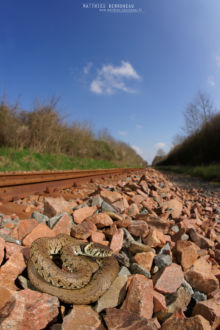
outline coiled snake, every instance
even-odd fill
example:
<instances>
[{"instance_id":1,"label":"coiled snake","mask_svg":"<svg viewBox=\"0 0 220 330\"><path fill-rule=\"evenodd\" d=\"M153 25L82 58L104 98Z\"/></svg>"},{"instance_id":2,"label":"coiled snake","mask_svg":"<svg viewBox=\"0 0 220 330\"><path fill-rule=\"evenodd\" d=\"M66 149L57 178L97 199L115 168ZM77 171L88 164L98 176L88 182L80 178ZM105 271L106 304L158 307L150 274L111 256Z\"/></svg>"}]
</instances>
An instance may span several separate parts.
<instances>
[{"instance_id":1,"label":"coiled snake","mask_svg":"<svg viewBox=\"0 0 220 330\"><path fill-rule=\"evenodd\" d=\"M28 261L28 275L31 282L38 290L56 296L62 301L66 303L83 304L89 304L96 301L110 286L117 275L119 270L119 266L117 260L112 256L112 252L109 248L97 243L86 243L64 234L61 234L53 238L43 237L34 241L31 246L30 257ZM61 269L53 260L55 255L60 257L59 262L65 269Z\"/></svg>"}]
</instances>

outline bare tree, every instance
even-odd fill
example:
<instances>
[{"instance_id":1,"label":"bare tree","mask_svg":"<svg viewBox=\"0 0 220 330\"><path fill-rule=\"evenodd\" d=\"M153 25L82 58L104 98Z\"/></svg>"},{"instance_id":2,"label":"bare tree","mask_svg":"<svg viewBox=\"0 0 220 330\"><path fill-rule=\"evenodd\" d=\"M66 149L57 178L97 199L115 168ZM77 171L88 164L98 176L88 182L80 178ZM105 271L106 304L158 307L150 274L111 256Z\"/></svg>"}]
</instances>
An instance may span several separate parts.
<instances>
[{"instance_id":1,"label":"bare tree","mask_svg":"<svg viewBox=\"0 0 220 330\"><path fill-rule=\"evenodd\" d=\"M201 129L201 127L209 121L214 114L214 109L213 104L209 96L203 92L199 91L195 99L187 105L185 112L184 111L185 126L182 128L186 135L188 136L196 132Z\"/></svg>"}]
</instances>

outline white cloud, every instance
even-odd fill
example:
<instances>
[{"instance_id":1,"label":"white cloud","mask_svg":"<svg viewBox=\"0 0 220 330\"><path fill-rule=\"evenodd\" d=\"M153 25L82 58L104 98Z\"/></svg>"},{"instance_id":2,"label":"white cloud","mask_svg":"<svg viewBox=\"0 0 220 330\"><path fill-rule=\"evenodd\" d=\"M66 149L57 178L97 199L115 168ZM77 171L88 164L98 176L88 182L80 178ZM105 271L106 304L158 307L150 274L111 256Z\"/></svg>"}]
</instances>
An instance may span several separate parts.
<instances>
[{"instance_id":1,"label":"white cloud","mask_svg":"<svg viewBox=\"0 0 220 330\"><path fill-rule=\"evenodd\" d=\"M216 85L215 81L215 77L213 76L209 76L208 79L208 84L211 86L215 86Z\"/></svg>"},{"instance_id":2,"label":"white cloud","mask_svg":"<svg viewBox=\"0 0 220 330\"><path fill-rule=\"evenodd\" d=\"M217 55L216 58L216 62L217 66L219 66L220 68L220 55Z\"/></svg>"},{"instance_id":3,"label":"white cloud","mask_svg":"<svg viewBox=\"0 0 220 330\"><path fill-rule=\"evenodd\" d=\"M166 146L167 145L163 142L159 142L155 144L155 147L158 148L165 148Z\"/></svg>"},{"instance_id":4,"label":"white cloud","mask_svg":"<svg viewBox=\"0 0 220 330\"><path fill-rule=\"evenodd\" d=\"M121 66L114 66L110 64L104 65L98 70L96 78L91 82L90 87L91 91L97 94L109 94L109 95L113 94L117 91L121 91L129 93L135 93L137 91L127 86L127 80L140 80L141 78L130 63L125 61L121 61Z\"/></svg>"},{"instance_id":5,"label":"white cloud","mask_svg":"<svg viewBox=\"0 0 220 330\"><path fill-rule=\"evenodd\" d=\"M84 74L89 74L90 71L93 64L92 62L88 62L87 64L83 69Z\"/></svg>"},{"instance_id":6,"label":"white cloud","mask_svg":"<svg viewBox=\"0 0 220 330\"><path fill-rule=\"evenodd\" d=\"M142 155L143 155L143 151L140 147L133 145L132 144L132 148L136 151L137 154Z\"/></svg>"},{"instance_id":7,"label":"white cloud","mask_svg":"<svg viewBox=\"0 0 220 330\"><path fill-rule=\"evenodd\" d=\"M119 131L118 134L124 136L128 134L128 132L126 131Z\"/></svg>"}]
</instances>

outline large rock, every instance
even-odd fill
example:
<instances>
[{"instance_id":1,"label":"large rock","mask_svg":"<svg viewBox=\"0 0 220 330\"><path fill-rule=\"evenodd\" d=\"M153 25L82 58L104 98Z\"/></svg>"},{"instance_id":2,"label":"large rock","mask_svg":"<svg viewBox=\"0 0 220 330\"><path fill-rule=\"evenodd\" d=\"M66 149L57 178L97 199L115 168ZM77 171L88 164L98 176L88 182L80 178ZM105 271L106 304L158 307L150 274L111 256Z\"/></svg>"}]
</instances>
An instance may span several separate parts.
<instances>
[{"instance_id":1,"label":"large rock","mask_svg":"<svg viewBox=\"0 0 220 330\"><path fill-rule=\"evenodd\" d=\"M198 257L198 253L199 247L194 244L193 242L180 240L176 242L177 258L178 261L182 266L184 270L185 271L191 267L197 259Z\"/></svg>"},{"instance_id":2,"label":"large rock","mask_svg":"<svg viewBox=\"0 0 220 330\"><path fill-rule=\"evenodd\" d=\"M123 276L119 276L115 279L110 287L98 301L95 310L99 313L106 308L116 307L117 306L121 304L124 299L126 292L126 285L128 277L127 275L121 275Z\"/></svg>"},{"instance_id":3,"label":"large rock","mask_svg":"<svg viewBox=\"0 0 220 330\"><path fill-rule=\"evenodd\" d=\"M113 221L109 215L105 213L99 213L97 214L96 214L90 217L89 220L93 223L99 228L102 228L107 226L111 226L113 223Z\"/></svg>"},{"instance_id":4,"label":"large rock","mask_svg":"<svg viewBox=\"0 0 220 330\"><path fill-rule=\"evenodd\" d=\"M74 305L74 306L70 313L64 317L62 326L62 330L79 329L85 330L88 329L99 330L103 330L105 329L99 317L98 313L93 310L91 306L81 305Z\"/></svg>"},{"instance_id":5,"label":"large rock","mask_svg":"<svg viewBox=\"0 0 220 330\"><path fill-rule=\"evenodd\" d=\"M217 329L220 325L220 298L214 298L198 302L195 306L193 310L193 315L197 315L197 314L201 315L211 323L212 327L212 329Z\"/></svg>"},{"instance_id":6,"label":"large rock","mask_svg":"<svg viewBox=\"0 0 220 330\"><path fill-rule=\"evenodd\" d=\"M44 223L40 223L33 229L31 233L26 236L23 241L23 245L28 246L30 246L35 239L42 237L54 237L56 236L54 232Z\"/></svg>"},{"instance_id":7,"label":"large rock","mask_svg":"<svg viewBox=\"0 0 220 330\"><path fill-rule=\"evenodd\" d=\"M112 238L110 245L110 247L113 251L115 255L116 254L121 250L123 243L123 241L124 233L122 229L117 229L113 235Z\"/></svg>"},{"instance_id":8,"label":"large rock","mask_svg":"<svg viewBox=\"0 0 220 330\"><path fill-rule=\"evenodd\" d=\"M2 287L0 287L0 322L9 315L14 306L15 302L15 298L12 293L11 291L6 288Z\"/></svg>"},{"instance_id":9,"label":"large rock","mask_svg":"<svg viewBox=\"0 0 220 330\"><path fill-rule=\"evenodd\" d=\"M142 275L137 274L136 273L131 280L126 298L122 305L121 309L131 313L135 313L142 317L144 317L148 319L152 319L153 309L153 285L152 280L149 279Z\"/></svg>"},{"instance_id":10,"label":"large rock","mask_svg":"<svg viewBox=\"0 0 220 330\"><path fill-rule=\"evenodd\" d=\"M106 308L106 315L104 315L104 319L108 328L108 330L132 330L136 329L141 330L157 330L158 328L155 324L153 320L148 320L145 318L139 316L138 314L129 312L121 309L112 308L108 308L107 310Z\"/></svg>"},{"instance_id":11,"label":"large rock","mask_svg":"<svg viewBox=\"0 0 220 330\"><path fill-rule=\"evenodd\" d=\"M199 259L195 261L193 266L185 273L185 278L186 280L193 288L208 294L213 291L219 288L219 282L217 278L212 274L211 269L211 264L208 263L205 258L199 258Z\"/></svg>"},{"instance_id":12,"label":"large rock","mask_svg":"<svg viewBox=\"0 0 220 330\"><path fill-rule=\"evenodd\" d=\"M181 330L185 329L200 330L211 330L211 327L208 321L200 315L198 315L193 317L187 318L179 318L173 317L175 318L170 318L162 324L161 329L162 330Z\"/></svg>"},{"instance_id":13,"label":"large rock","mask_svg":"<svg viewBox=\"0 0 220 330\"><path fill-rule=\"evenodd\" d=\"M45 197L44 202L44 214L48 216L48 217L52 217L62 212L72 213L74 204L72 202L68 202L62 197L52 198L54 197Z\"/></svg>"},{"instance_id":14,"label":"large rock","mask_svg":"<svg viewBox=\"0 0 220 330\"><path fill-rule=\"evenodd\" d=\"M21 252L16 252L18 253L13 254L8 260L0 269L0 286L14 290L18 289L14 283L19 274L21 274L26 267L26 266L23 255Z\"/></svg>"},{"instance_id":15,"label":"large rock","mask_svg":"<svg viewBox=\"0 0 220 330\"><path fill-rule=\"evenodd\" d=\"M175 219L180 217L182 212L183 207L182 202L175 198L164 202L162 208L162 213L167 209L171 210L172 218Z\"/></svg>"},{"instance_id":16,"label":"large rock","mask_svg":"<svg viewBox=\"0 0 220 330\"><path fill-rule=\"evenodd\" d=\"M72 219L69 215L65 214L64 215L63 214L59 220L58 220L56 224L52 230L54 232L55 236L59 234L65 234L70 235L72 224L73 224Z\"/></svg>"},{"instance_id":17,"label":"large rock","mask_svg":"<svg viewBox=\"0 0 220 330\"><path fill-rule=\"evenodd\" d=\"M180 266L174 263L172 263L172 264L163 269L157 276L159 277L156 281L155 286L154 288L158 291L165 294L170 294L175 292L180 286L184 279L184 275Z\"/></svg>"},{"instance_id":18,"label":"large rock","mask_svg":"<svg viewBox=\"0 0 220 330\"><path fill-rule=\"evenodd\" d=\"M38 330L43 329L47 326L49 322L53 321L57 316L59 312L58 308L59 306L59 301L57 297L51 296L47 294L26 289L18 292L14 293L16 300L14 307L10 313L8 317L5 318L1 324L1 330L14 329L24 330L27 329L33 329Z\"/></svg>"},{"instance_id":19,"label":"large rock","mask_svg":"<svg viewBox=\"0 0 220 330\"><path fill-rule=\"evenodd\" d=\"M155 253L153 252L140 252L142 253L137 253L133 258L134 262L141 266L142 267L146 268L149 272L150 271L152 266L153 260L155 256Z\"/></svg>"},{"instance_id":20,"label":"large rock","mask_svg":"<svg viewBox=\"0 0 220 330\"><path fill-rule=\"evenodd\" d=\"M149 228L146 222L141 220L137 220L132 222L131 223L128 227L128 231L134 236L139 237L139 236L144 237L149 233Z\"/></svg>"},{"instance_id":21,"label":"large rock","mask_svg":"<svg viewBox=\"0 0 220 330\"><path fill-rule=\"evenodd\" d=\"M20 220L20 221L17 227L13 230L12 235L15 239L21 240L31 232L38 224L37 220L33 219L28 219L24 220Z\"/></svg>"},{"instance_id":22,"label":"large rock","mask_svg":"<svg viewBox=\"0 0 220 330\"><path fill-rule=\"evenodd\" d=\"M165 243L166 245L166 238L164 234L158 230L156 229L152 229L149 234L143 239L143 242L153 248L156 247L160 247L164 246Z\"/></svg>"},{"instance_id":23,"label":"large rock","mask_svg":"<svg viewBox=\"0 0 220 330\"><path fill-rule=\"evenodd\" d=\"M104 201L105 201L110 204L115 202L121 199L122 199L123 196L119 193L114 191L111 191L104 189L102 190L101 190L100 194Z\"/></svg>"},{"instance_id":24,"label":"large rock","mask_svg":"<svg viewBox=\"0 0 220 330\"><path fill-rule=\"evenodd\" d=\"M88 207L90 206L87 206L80 208L76 210L73 212L74 222L78 223L78 224L82 223L85 219L91 216L96 210L96 206Z\"/></svg>"}]
</instances>

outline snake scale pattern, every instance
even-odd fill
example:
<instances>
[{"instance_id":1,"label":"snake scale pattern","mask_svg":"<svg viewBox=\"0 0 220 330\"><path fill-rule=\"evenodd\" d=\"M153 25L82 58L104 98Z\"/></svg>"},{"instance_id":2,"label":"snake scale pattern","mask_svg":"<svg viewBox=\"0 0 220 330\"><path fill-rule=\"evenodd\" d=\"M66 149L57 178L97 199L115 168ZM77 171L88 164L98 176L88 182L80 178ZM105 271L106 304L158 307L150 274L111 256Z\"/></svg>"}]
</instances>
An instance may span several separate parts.
<instances>
[{"instance_id":1,"label":"snake scale pattern","mask_svg":"<svg viewBox=\"0 0 220 330\"><path fill-rule=\"evenodd\" d=\"M30 257L28 263L28 275L31 282L38 290L56 296L63 302L71 304L89 304L98 300L111 285L118 273L119 267L117 260L112 255L112 251L103 245L95 243L86 243L64 234L61 234L53 238L46 237L40 238L34 241L31 246ZM62 268L54 262L54 256L59 256Z\"/></svg>"}]
</instances>

